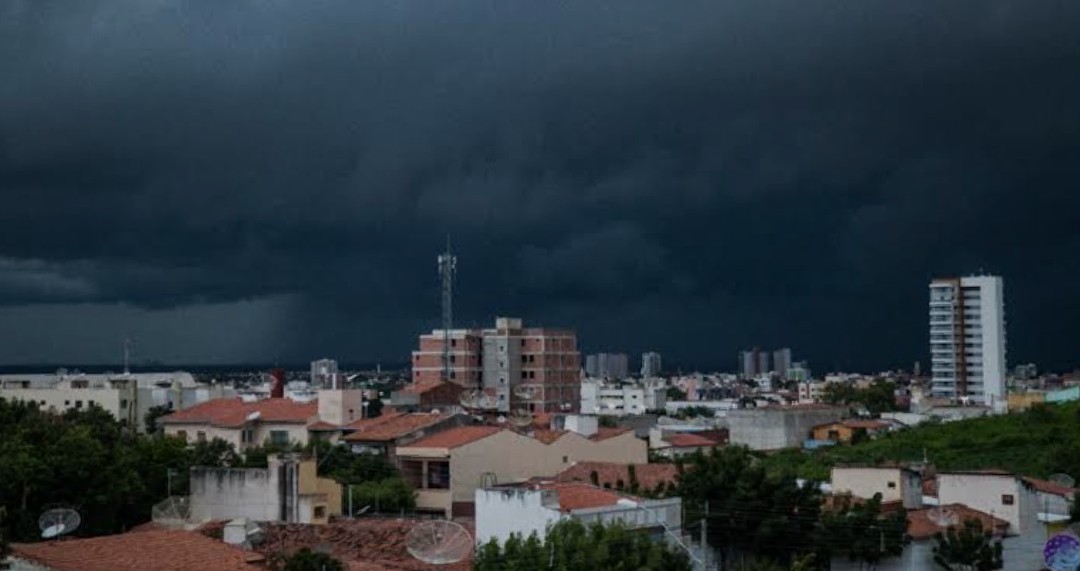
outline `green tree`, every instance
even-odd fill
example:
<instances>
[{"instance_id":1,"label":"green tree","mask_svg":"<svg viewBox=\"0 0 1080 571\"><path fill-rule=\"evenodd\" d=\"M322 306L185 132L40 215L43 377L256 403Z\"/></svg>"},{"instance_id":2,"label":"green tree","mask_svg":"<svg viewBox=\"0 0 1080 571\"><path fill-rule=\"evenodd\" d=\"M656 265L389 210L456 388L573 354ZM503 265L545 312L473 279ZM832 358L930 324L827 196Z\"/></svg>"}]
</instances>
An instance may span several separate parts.
<instances>
[{"instance_id":1,"label":"green tree","mask_svg":"<svg viewBox=\"0 0 1080 571\"><path fill-rule=\"evenodd\" d=\"M880 562L886 558L900 556L908 541L906 512L902 509L891 514L883 514L881 509L882 495L877 493L871 500L856 501L849 495L834 496L835 506L821 515L817 539L818 548L823 560L829 560L835 556L843 556L864 569L875 569Z\"/></svg>"},{"instance_id":2,"label":"green tree","mask_svg":"<svg viewBox=\"0 0 1080 571\"><path fill-rule=\"evenodd\" d=\"M478 549L474 558L474 569L478 571L545 571L550 569L560 571L626 570L643 571L688 571L692 570L690 558L683 552L660 541L656 541L618 525L604 526L598 523L588 527L575 520L564 520L551 527L542 542L535 534L524 540L518 535L512 535L502 546L494 539Z\"/></svg>"},{"instance_id":3,"label":"green tree","mask_svg":"<svg viewBox=\"0 0 1080 571\"><path fill-rule=\"evenodd\" d=\"M821 496L817 486L811 483L799 487L793 474L767 472L763 463L753 456L746 447L730 446L703 453L698 452L691 456L686 470L679 464L678 494L686 503L689 523L708 517L708 542L719 550L725 569L735 555L767 554L783 563L788 563L795 555L815 551L814 536L821 507Z\"/></svg>"},{"instance_id":4,"label":"green tree","mask_svg":"<svg viewBox=\"0 0 1080 571\"><path fill-rule=\"evenodd\" d=\"M384 402L379 398L377 397L368 401L367 400L368 405L365 412L368 418L376 418L380 416L384 407Z\"/></svg>"},{"instance_id":5,"label":"green tree","mask_svg":"<svg viewBox=\"0 0 1080 571\"><path fill-rule=\"evenodd\" d=\"M242 459L235 449L233 444L219 438L215 438L208 441L197 442L191 449L191 462L192 466L209 467L239 467L243 465Z\"/></svg>"},{"instance_id":6,"label":"green tree","mask_svg":"<svg viewBox=\"0 0 1080 571\"><path fill-rule=\"evenodd\" d=\"M991 531L984 529L980 519L970 519L965 521L961 528L949 528L945 534L938 533L935 537L936 545L933 550L935 563L947 571L995 571L1003 568L1003 548L1001 542L993 539Z\"/></svg>"},{"instance_id":7,"label":"green tree","mask_svg":"<svg viewBox=\"0 0 1080 571\"><path fill-rule=\"evenodd\" d=\"M172 413L171 407L164 405L157 405L150 408L144 416L144 421L146 433L151 435L158 434L160 428L157 421L162 417Z\"/></svg>"},{"instance_id":8,"label":"green tree","mask_svg":"<svg viewBox=\"0 0 1080 571\"><path fill-rule=\"evenodd\" d=\"M679 401L686 401L688 396L686 392L674 386L671 386L666 389L666 397L668 400Z\"/></svg>"},{"instance_id":9,"label":"green tree","mask_svg":"<svg viewBox=\"0 0 1080 571\"><path fill-rule=\"evenodd\" d=\"M345 571L346 567L341 561L327 554L313 551L307 548L303 548L290 556L285 557L281 571Z\"/></svg>"},{"instance_id":10,"label":"green tree","mask_svg":"<svg viewBox=\"0 0 1080 571\"><path fill-rule=\"evenodd\" d=\"M410 512L414 510L416 505L416 492L401 476L394 476L386 479L365 481L351 487L353 510L358 511L367 507L376 512L389 513Z\"/></svg>"},{"instance_id":11,"label":"green tree","mask_svg":"<svg viewBox=\"0 0 1080 571\"><path fill-rule=\"evenodd\" d=\"M7 537L6 528L4 527L6 515L6 508L0 505L0 570L6 570L10 567L6 559L11 555L12 551Z\"/></svg>"}]
</instances>

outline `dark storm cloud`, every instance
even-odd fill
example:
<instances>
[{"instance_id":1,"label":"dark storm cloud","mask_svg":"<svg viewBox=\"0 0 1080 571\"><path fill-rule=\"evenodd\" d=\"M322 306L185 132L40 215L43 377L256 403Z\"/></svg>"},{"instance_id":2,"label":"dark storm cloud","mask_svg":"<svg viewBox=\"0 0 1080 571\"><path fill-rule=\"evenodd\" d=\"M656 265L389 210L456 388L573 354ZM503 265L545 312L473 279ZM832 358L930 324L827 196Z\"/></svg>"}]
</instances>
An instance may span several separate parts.
<instances>
[{"instance_id":1,"label":"dark storm cloud","mask_svg":"<svg viewBox=\"0 0 1080 571\"><path fill-rule=\"evenodd\" d=\"M726 366L742 345L788 345L817 362L870 368L923 358L925 283L930 276L987 269L1007 276L1013 356L1070 364L1069 346L1042 334L1080 323L1080 302L1072 301L1068 284L1080 275L1075 224L1080 85L1080 6L1072 2L721 2L439 3L415 2L14 2L0 5L0 304L123 304L158 309L295 295L281 343L294 358L323 353L363 359L405 356L416 329L433 325L437 300L433 256L449 231L462 256L458 315L467 323L506 313L580 329L586 345L640 350L650 344L678 358ZM233 327L228 316L199 315L208 327ZM1053 312L1039 306L1037 298L1059 301Z\"/></svg>"}]
</instances>

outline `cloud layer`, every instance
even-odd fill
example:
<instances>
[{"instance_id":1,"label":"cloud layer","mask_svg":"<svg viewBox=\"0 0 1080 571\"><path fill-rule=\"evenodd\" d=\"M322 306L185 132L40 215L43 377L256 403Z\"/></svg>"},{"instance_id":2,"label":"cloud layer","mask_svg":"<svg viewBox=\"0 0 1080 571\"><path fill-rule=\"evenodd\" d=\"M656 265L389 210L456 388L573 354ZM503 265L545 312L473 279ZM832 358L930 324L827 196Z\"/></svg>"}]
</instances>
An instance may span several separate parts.
<instances>
[{"instance_id":1,"label":"cloud layer","mask_svg":"<svg viewBox=\"0 0 1080 571\"><path fill-rule=\"evenodd\" d=\"M458 313L463 323L483 323L500 313L580 329L585 348L658 349L684 363L732 367L739 347L788 345L820 366L883 367L925 358L925 284L932 275L990 271L1006 275L1012 357L1063 367L1074 364L1068 333L1080 323L1072 285L1080 275L1080 231L1076 230L1080 80L1080 5L1068 2L751 2L426 2L91 2L71 4L15 0L0 7L0 305L28 319L60 319L53 307L99 307L102 324L125 322L124 312L141 311L147 328L155 313L193 306L233 309L201 312L198 327L244 334L234 309L253 300L294 299L276 317L284 323L261 356L300 359L326 354L356 360L404 358L418 329L433 326L439 312L433 257L449 232L461 256ZM259 356L258 347L169 350L185 337L159 335L153 352L217 361ZM84 354L81 338L58 325L54 348L58 361ZM19 352L0 349L0 361L26 360Z\"/></svg>"}]
</instances>

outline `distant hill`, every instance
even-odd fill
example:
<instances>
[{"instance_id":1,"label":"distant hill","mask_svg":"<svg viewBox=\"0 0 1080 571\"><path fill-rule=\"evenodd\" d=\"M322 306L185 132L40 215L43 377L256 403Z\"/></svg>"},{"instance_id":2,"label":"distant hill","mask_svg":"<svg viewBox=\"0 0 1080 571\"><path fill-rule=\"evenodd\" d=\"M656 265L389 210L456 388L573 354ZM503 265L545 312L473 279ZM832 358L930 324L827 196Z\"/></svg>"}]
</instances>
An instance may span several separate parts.
<instances>
[{"instance_id":1,"label":"distant hill","mask_svg":"<svg viewBox=\"0 0 1080 571\"><path fill-rule=\"evenodd\" d=\"M857 463L918 462L925 457L940 470L997 468L1041 478L1056 473L1068 474L1080 480L1080 402L1059 405L1038 405L1027 412L939 424L928 424L890 434L875 440L855 445L842 445L810 453L793 450L767 457L764 461L776 469L793 469L800 477L818 480L828 480L830 466L839 463Z\"/></svg>"}]
</instances>

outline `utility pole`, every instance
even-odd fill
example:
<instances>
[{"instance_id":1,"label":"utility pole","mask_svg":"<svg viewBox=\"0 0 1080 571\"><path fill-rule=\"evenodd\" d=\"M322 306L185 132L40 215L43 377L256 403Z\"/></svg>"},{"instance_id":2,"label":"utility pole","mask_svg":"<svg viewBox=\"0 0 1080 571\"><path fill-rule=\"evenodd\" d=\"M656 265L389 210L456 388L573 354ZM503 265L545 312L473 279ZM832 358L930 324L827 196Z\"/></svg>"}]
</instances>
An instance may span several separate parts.
<instances>
[{"instance_id":1,"label":"utility pole","mask_svg":"<svg viewBox=\"0 0 1080 571\"><path fill-rule=\"evenodd\" d=\"M707 526L709 514L709 504L707 499L704 506L704 516L701 521L700 538L702 549L702 565L704 571L709 571L709 556L707 540Z\"/></svg>"}]
</instances>

